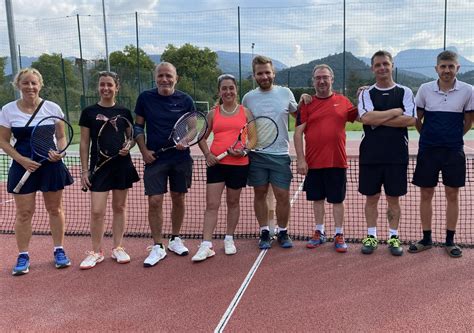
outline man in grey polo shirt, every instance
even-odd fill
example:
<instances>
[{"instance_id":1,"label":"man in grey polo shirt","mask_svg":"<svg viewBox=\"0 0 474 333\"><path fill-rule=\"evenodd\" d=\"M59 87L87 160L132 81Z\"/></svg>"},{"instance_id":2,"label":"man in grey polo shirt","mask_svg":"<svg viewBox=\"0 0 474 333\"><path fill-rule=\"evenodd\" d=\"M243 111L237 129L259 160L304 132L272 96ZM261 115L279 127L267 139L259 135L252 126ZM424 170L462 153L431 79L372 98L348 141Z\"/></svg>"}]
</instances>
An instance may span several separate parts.
<instances>
[{"instance_id":1,"label":"man in grey polo shirt","mask_svg":"<svg viewBox=\"0 0 474 333\"><path fill-rule=\"evenodd\" d=\"M268 189L270 183L276 199L276 212L278 228L278 241L281 247L290 249L293 245L287 230L290 208L289 191L292 175L290 167L288 125L288 114L294 114L298 108L293 94L289 88L273 85L275 74L271 58L256 55L252 63L254 77L259 87L249 92L243 97L242 104L252 112L254 116L267 116L275 120L278 126L279 134L275 143L263 152L253 152L249 153L250 164L248 184L254 187L254 206L256 217L260 226L260 234L259 249L267 249L271 247L271 241L268 223L268 208L266 200Z\"/></svg>"},{"instance_id":2,"label":"man in grey polo shirt","mask_svg":"<svg viewBox=\"0 0 474 333\"><path fill-rule=\"evenodd\" d=\"M451 51L443 51L437 57L436 71L439 77L437 80L421 85L416 96L417 113L418 113L417 129L420 133L419 148L416 167L412 183L419 186L421 195L420 208L421 221L423 232L423 239L410 246L408 252L415 253L423 251L432 247L431 229L432 219L432 200L437 182L441 170L447 203L446 212L446 241L445 246L448 254L452 257L462 257L462 250L453 242L459 213L459 188L465 186L466 164L463 148L463 135L472 127L472 110L473 89L470 85L455 79L460 67L457 54Z\"/></svg>"}]
</instances>

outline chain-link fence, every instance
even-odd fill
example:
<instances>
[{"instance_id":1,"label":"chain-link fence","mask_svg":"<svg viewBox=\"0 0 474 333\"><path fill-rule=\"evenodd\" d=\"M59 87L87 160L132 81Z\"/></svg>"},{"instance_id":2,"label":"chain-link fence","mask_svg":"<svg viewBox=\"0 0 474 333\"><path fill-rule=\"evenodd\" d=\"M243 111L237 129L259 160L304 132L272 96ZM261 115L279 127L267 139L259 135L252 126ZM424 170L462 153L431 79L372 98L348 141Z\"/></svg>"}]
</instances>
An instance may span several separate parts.
<instances>
[{"instance_id":1,"label":"chain-link fence","mask_svg":"<svg viewBox=\"0 0 474 333\"><path fill-rule=\"evenodd\" d=\"M241 95L252 88L251 73L251 59L256 53L273 57L277 71L276 83L291 87L297 96L304 91L311 91L310 70L317 62L326 62L332 66L336 75L335 88L353 98L357 86L372 81L370 69L367 64L372 53L379 49L386 49L396 56L395 80L416 89L420 84L433 78L436 53L447 47L454 47L461 56L462 79L474 84L474 54L474 2L470 0L373 1L337 0L312 6L259 8L240 8L195 12L110 14L106 16L108 52L123 51L130 45L132 53L142 48L154 63L158 61L169 43L179 47L187 43L218 52L220 71L233 74L240 79ZM106 68L106 48L102 15L77 15L53 19L15 20L15 28L21 67L29 66L43 54L51 55L45 59L40 58L46 85L42 95L59 103L74 121L85 102L96 96L97 72ZM111 60L111 69L122 77L122 95L132 106L139 92L154 86L152 70L143 67L138 53L137 60L117 66ZM192 77L182 81L179 87L187 92L196 100L212 104L215 96L216 82L207 79ZM9 85L11 70L8 60L5 65L5 75L0 78L0 106L13 98L13 91ZM6 20L0 20L0 58L10 55ZM129 60L135 57L129 54Z\"/></svg>"}]
</instances>

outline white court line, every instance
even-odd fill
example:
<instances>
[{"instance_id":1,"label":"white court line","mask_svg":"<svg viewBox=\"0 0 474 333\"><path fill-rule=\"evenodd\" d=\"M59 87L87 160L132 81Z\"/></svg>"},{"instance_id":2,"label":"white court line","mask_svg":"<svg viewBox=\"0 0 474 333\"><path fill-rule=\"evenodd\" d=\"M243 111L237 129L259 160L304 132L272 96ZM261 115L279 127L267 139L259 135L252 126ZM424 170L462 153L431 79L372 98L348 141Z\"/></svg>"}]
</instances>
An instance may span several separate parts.
<instances>
[{"instance_id":1,"label":"white court line","mask_svg":"<svg viewBox=\"0 0 474 333\"><path fill-rule=\"evenodd\" d=\"M260 265L268 250L269 249L261 250L259 255L256 259L249 272L238 290L235 295L221 319L214 331L214 333L221 333L224 329L229 321L231 316L242 298L244 293L247 288ZM290 202L290 207L292 207L303 187L304 179L299 186L296 192Z\"/></svg>"},{"instance_id":2,"label":"white court line","mask_svg":"<svg viewBox=\"0 0 474 333\"><path fill-rule=\"evenodd\" d=\"M0 205L5 205L6 204L14 201L14 199L9 199L11 200L5 200L7 201L0 202Z\"/></svg>"}]
</instances>

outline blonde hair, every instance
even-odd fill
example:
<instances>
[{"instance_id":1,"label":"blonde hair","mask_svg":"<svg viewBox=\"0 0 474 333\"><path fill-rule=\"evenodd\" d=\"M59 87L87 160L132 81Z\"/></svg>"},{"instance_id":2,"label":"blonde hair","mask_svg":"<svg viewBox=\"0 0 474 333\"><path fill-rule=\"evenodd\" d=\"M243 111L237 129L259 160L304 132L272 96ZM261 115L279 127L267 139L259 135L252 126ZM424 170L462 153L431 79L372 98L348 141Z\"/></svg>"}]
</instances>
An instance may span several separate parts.
<instances>
[{"instance_id":1,"label":"blonde hair","mask_svg":"<svg viewBox=\"0 0 474 333\"><path fill-rule=\"evenodd\" d=\"M13 80L12 85L17 89L21 88L20 87L20 83L21 79L24 75L31 74L35 75L38 79L41 87L44 87L43 78L41 74L37 69L33 68L23 68L16 74Z\"/></svg>"}]
</instances>

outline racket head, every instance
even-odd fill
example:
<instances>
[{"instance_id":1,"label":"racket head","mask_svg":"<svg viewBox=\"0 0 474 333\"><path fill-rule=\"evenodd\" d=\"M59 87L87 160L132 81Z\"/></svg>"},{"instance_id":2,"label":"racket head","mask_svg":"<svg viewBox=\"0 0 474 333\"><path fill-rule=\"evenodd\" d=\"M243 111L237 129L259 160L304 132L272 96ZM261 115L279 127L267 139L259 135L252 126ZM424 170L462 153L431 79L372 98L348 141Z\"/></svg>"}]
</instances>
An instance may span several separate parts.
<instances>
[{"instance_id":1,"label":"racket head","mask_svg":"<svg viewBox=\"0 0 474 333\"><path fill-rule=\"evenodd\" d=\"M133 137L133 126L129 120L122 116L118 115L110 118L104 118L105 120L99 131L97 141L97 146L99 154L106 158L110 158L119 155L120 150L131 144Z\"/></svg>"},{"instance_id":2,"label":"racket head","mask_svg":"<svg viewBox=\"0 0 474 333\"><path fill-rule=\"evenodd\" d=\"M279 132L278 127L275 121L269 117L263 116L259 116L249 121L245 125L241 130L238 141L241 143L243 149L249 149L247 150L257 151L265 149L271 146L276 140L278 136Z\"/></svg>"},{"instance_id":3,"label":"racket head","mask_svg":"<svg viewBox=\"0 0 474 333\"><path fill-rule=\"evenodd\" d=\"M208 126L206 117L203 113L196 111L188 112L178 119L173 128L170 138L176 144L181 144L186 147L188 147L197 144L205 136Z\"/></svg>"},{"instance_id":4,"label":"racket head","mask_svg":"<svg viewBox=\"0 0 474 333\"><path fill-rule=\"evenodd\" d=\"M53 150L60 154L64 152L68 148L72 141L73 137L73 129L70 123L61 117L55 116L50 116L42 119L36 124L32 131L30 142L32 153L45 159L49 158L48 154L50 150ZM57 138L61 136L62 133L66 138L66 145L58 149Z\"/></svg>"}]
</instances>

